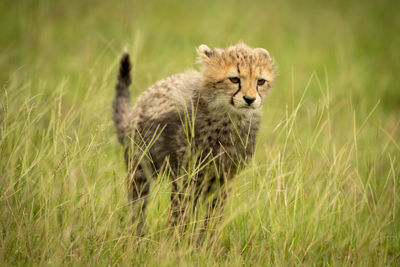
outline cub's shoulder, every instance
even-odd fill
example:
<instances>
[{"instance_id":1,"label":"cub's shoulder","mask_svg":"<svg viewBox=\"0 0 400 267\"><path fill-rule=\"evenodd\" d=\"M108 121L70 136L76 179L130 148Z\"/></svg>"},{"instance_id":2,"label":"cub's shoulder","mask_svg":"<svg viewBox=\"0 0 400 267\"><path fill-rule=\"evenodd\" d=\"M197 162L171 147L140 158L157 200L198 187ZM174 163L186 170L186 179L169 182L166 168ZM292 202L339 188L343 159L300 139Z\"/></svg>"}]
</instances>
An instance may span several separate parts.
<instances>
[{"instance_id":1,"label":"cub's shoulder","mask_svg":"<svg viewBox=\"0 0 400 267\"><path fill-rule=\"evenodd\" d=\"M191 70L184 73L175 74L163 79L158 81L151 86L147 91L152 93L167 92L173 92L185 90L196 89L200 83L201 75L198 71Z\"/></svg>"}]
</instances>

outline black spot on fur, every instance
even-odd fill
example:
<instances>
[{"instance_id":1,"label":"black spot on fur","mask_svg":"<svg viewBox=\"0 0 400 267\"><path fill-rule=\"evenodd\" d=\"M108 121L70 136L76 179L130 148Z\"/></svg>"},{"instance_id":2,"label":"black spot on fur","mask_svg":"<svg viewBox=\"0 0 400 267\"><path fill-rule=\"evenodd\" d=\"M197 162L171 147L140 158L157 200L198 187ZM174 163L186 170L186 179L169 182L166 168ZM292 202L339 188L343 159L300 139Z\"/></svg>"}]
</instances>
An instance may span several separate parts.
<instances>
[{"instance_id":1,"label":"black spot on fur","mask_svg":"<svg viewBox=\"0 0 400 267\"><path fill-rule=\"evenodd\" d=\"M205 52L204 50L204 54L208 57L210 58L211 57L214 55L214 51L210 50L206 50Z\"/></svg>"}]
</instances>

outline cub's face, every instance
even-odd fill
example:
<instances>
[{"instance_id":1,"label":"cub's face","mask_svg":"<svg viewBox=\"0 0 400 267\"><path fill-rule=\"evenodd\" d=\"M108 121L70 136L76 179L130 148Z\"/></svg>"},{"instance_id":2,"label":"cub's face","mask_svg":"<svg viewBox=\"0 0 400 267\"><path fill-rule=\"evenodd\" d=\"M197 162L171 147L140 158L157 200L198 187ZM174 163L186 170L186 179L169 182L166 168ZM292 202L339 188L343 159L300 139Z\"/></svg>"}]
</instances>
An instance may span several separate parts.
<instances>
[{"instance_id":1,"label":"cub's face","mask_svg":"<svg viewBox=\"0 0 400 267\"><path fill-rule=\"evenodd\" d=\"M235 111L241 113L251 112L260 109L269 89L275 78L275 73L273 60L265 49L259 48L252 49L244 44L240 43L226 49L210 49L205 45L201 45L197 50L200 57L200 60L203 65L203 86L202 90L205 91L202 95L207 99L209 104L216 108L223 108Z\"/></svg>"}]
</instances>

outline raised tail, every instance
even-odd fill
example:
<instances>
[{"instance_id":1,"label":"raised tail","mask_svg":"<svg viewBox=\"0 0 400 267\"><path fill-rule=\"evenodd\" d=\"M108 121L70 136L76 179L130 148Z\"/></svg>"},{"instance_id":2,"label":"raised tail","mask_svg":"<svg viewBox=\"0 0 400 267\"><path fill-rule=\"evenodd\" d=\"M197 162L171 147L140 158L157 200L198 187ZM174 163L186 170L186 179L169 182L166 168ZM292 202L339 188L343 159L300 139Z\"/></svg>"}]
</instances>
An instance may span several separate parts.
<instances>
[{"instance_id":1,"label":"raised tail","mask_svg":"<svg viewBox=\"0 0 400 267\"><path fill-rule=\"evenodd\" d=\"M131 77L130 73L131 69L131 64L129 54L128 52L124 52L121 59L118 77L118 81L115 87L116 94L113 103L113 118L117 132L118 138L120 143L124 145L124 140L125 140L129 130L129 119L131 108L129 103L130 101L130 94L129 87L131 83Z\"/></svg>"}]
</instances>

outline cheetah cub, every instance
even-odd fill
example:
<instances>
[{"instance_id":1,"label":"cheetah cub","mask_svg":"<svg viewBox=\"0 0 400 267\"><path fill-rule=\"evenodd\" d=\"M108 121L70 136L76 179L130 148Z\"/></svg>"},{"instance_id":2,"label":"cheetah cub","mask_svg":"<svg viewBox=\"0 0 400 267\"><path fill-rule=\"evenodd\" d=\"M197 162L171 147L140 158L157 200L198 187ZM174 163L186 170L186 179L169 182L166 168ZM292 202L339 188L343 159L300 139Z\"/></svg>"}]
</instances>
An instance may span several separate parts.
<instances>
[{"instance_id":1,"label":"cheetah cub","mask_svg":"<svg viewBox=\"0 0 400 267\"><path fill-rule=\"evenodd\" d=\"M133 107L129 106L130 92L128 88L131 82L131 65L128 53L123 54L120 65L116 94L113 104L114 112L113 116L119 140L125 149L125 159L128 169L128 184L130 201L136 206L134 218L139 221L138 230L140 232L144 222L144 211L152 177L166 173L171 177L172 188L169 220L174 226L182 222L188 210L186 207L190 202L193 210L199 198L208 200L206 224L217 207L221 207L225 196L224 184L235 176L254 152L255 140L259 122L259 112L275 77L274 63L268 51L262 48L251 48L241 42L225 49L218 48L212 49L205 45L200 45L197 50L202 70L173 75L157 82L141 94Z\"/></svg>"}]
</instances>

